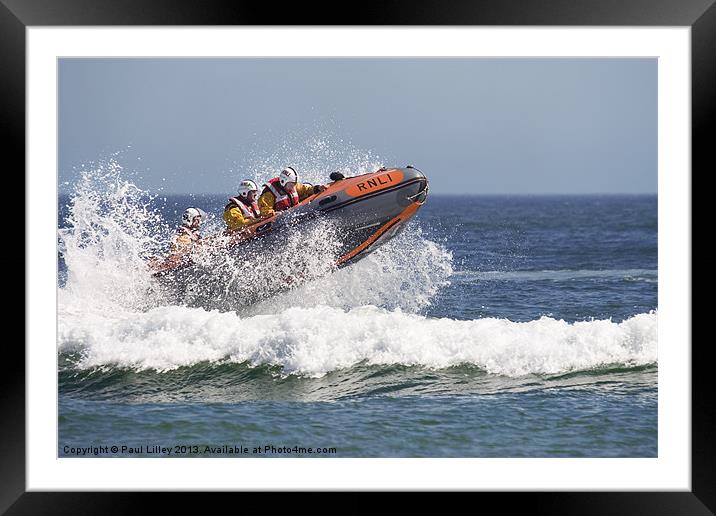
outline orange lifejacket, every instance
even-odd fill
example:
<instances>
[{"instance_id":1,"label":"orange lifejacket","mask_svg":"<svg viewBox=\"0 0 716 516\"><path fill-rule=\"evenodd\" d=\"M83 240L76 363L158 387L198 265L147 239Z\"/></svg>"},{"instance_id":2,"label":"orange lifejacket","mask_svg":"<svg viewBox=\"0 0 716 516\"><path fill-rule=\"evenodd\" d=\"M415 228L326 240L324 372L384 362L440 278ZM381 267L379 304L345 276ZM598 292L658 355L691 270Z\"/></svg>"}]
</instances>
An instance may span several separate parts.
<instances>
[{"instance_id":1,"label":"orange lifejacket","mask_svg":"<svg viewBox=\"0 0 716 516\"><path fill-rule=\"evenodd\" d=\"M275 199L273 209L276 211L280 211L285 210L297 205L299 202L299 195L295 188L292 192L286 191L281 185L278 177L276 177L271 179L264 184L264 188L269 190L274 195Z\"/></svg>"},{"instance_id":2,"label":"orange lifejacket","mask_svg":"<svg viewBox=\"0 0 716 516\"><path fill-rule=\"evenodd\" d=\"M193 230L187 227L182 225L177 228L176 232L178 236L187 235L191 240L194 243L198 242L201 238L198 230Z\"/></svg>"},{"instance_id":3,"label":"orange lifejacket","mask_svg":"<svg viewBox=\"0 0 716 516\"><path fill-rule=\"evenodd\" d=\"M229 199L230 203L226 206L225 211L229 209L235 205L239 208L245 218L252 219L256 219L260 218L260 211L258 205L256 201L248 203L239 197L231 197Z\"/></svg>"}]
</instances>

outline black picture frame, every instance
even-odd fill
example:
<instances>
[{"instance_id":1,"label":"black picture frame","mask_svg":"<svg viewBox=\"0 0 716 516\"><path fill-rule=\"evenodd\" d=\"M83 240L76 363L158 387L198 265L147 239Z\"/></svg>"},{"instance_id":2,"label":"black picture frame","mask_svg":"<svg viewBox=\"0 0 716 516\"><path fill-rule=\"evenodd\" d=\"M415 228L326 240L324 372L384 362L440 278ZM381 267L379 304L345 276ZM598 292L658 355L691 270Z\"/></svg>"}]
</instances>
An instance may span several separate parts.
<instances>
[{"instance_id":1,"label":"black picture frame","mask_svg":"<svg viewBox=\"0 0 716 516\"><path fill-rule=\"evenodd\" d=\"M692 74L692 168L700 178L716 169L710 137L716 118L716 7L713 0L577 0L567 1L526 0L507 2L498 0L406 1L376 2L333 11L322 4L287 3L279 9L268 3L174 0L0 0L0 104L2 111L0 130L8 157L14 158L15 170L25 170L25 29L30 26L139 25L412 25L687 26L691 28ZM712 514L716 509L716 488L714 440L714 407L710 396L713 386L707 339L692 342L692 491L688 492L586 492L478 493L499 502L502 511L519 504L532 513L603 514ZM25 352L20 346L6 347L0 394L0 407L3 418L0 445L0 511L9 514L124 514L144 508L149 494L137 493L25 492ZM157 493L164 510L179 504L188 510L186 493ZM18 265L22 259L26 278L29 273L24 248L21 256L3 259L6 266ZM226 495L212 493L212 504L218 504Z\"/></svg>"}]
</instances>

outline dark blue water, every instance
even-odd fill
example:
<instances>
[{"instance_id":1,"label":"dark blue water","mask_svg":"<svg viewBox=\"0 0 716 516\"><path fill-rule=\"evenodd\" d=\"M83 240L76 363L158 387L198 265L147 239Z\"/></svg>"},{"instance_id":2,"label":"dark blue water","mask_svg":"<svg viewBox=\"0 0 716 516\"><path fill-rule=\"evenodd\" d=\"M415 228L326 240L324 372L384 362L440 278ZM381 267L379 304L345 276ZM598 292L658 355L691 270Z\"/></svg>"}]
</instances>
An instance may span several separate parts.
<instances>
[{"instance_id":1,"label":"dark blue water","mask_svg":"<svg viewBox=\"0 0 716 516\"><path fill-rule=\"evenodd\" d=\"M504 317L514 321L530 320L545 315L570 321L611 318L617 320L655 309L657 296L657 204L655 196L509 197L437 198L420 214L429 234L443 240L454 253L456 270L452 288L441 291L431 315L453 317L457 311L462 317Z\"/></svg>"},{"instance_id":2,"label":"dark blue water","mask_svg":"<svg viewBox=\"0 0 716 516\"><path fill-rule=\"evenodd\" d=\"M278 326L266 326L269 334L251 341L251 351L230 347L198 307L137 314L101 322L102 331L85 330L59 343L59 455L74 455L67 447L126 445L140 447L157 441L190 448L176 448L180 456L231 456L226 451L204 450L206 444L258 448L268 445L297 450L268 452L269 456L456 457L657 457L657 368L654 349L657 300L657 197L626 196L497 196L485 197L431 196L407 232L422 231L422 236L400 235L415 248L431 241L451 254L449 283L440 287L427 304L400 308L400 295L416 295L408 261L401 268L407 287L370 304L388 315L364 315L351 306L320 308L303 299L298 317L322 318L334 333L345 332L359 352L353 358L350 345L330 348L320 332L288 342ZM187 197L171 197L160 204L165 220L175 224L186 206L195 205L220 218L223 196ZM281 315L277 312L240 313L221 323L242 335L242 324L259 324L256 317ZM176 349L176 366L165 369L146 366ZM385 269L377 284L389 284L397 269ZM160 324L172 339L161 340L153 328ZM66 266L60 258L60 288L65 288ZM304 452L307 447L336 449L315 454ZM107 451L103 456L133 456L137 453ZM65 220L65 199L60 199L60 220ZM416 338L404 340L400 334L414 331ZM146 445L138 455L154 456ZM445 264L431 255L436 268Z\"/></svg>"}]
</instances>

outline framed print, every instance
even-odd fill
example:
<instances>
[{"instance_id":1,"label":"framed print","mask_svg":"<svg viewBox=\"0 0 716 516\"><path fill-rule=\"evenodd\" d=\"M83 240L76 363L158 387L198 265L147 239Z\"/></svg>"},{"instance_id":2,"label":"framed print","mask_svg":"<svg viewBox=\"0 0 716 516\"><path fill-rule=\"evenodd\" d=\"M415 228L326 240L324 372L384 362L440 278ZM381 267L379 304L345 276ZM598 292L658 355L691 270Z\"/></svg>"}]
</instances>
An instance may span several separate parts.
<instances>
[{"instance_id":1,"label":"framed print","mask_svg":"<svg viewBox=\"0 0 716 516\"><path fill-rule=\"evenodd\" d=\"M705 134L712 121L716 9L707 1L654 6L637 1L612 12L588 1L571 10L529 3L517 12L483 1L405 13L387 7L357 14L354 27L295 18L291 26L261 10L208 9L125 11L115 5L89 11L70 1L61 10L7 0L2 7L5 129L27 174L26 353L10 359L26 380L6 387L7 438L2 443L4 483L0 507L16 513L133 507L139 498L112 491L257 491L352 490L533 491L529 497L565 511L604 512L637 507L655 512L707 513L714 508L712 415L703 346L691 344L691 172L712 163Z\"/></svg>"}]
</instances>

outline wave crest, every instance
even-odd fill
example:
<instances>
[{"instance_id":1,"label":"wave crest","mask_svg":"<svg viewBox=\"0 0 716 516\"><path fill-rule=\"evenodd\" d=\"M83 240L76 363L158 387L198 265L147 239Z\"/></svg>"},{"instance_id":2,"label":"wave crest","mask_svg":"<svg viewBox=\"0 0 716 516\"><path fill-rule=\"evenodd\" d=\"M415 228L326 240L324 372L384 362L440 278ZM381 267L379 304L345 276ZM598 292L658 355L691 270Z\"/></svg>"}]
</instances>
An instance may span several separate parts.
<instances>
[{"instance_id":1,"label":"wave crest","mask_svg":"<svg viewBox=\"0 0 716 516\"><path fill-rule=\"evenodd\" d=\"M439 369L465 364L472 364L492 374L510 376L533 374L555 374L619 364L629 367L657 363L657 313L653 312L637 315L619 323L607 319L571 323L546 317L527 322L514 322L504 319L461 320L428 318L419 315L367 306L347 310L325 306L310 308L292 307L279 314L242 317L236 314L181 307L163 307L111 321L83 319L59 322L60 351L78 351L81 357L76 367L83 369L103 366L164 371L205 362L280 366L285 374L316 376L362 363L415 365Z\"/></svg>"}]
</instances>

